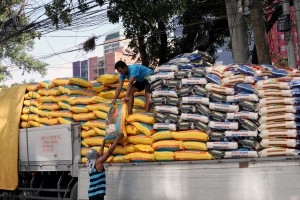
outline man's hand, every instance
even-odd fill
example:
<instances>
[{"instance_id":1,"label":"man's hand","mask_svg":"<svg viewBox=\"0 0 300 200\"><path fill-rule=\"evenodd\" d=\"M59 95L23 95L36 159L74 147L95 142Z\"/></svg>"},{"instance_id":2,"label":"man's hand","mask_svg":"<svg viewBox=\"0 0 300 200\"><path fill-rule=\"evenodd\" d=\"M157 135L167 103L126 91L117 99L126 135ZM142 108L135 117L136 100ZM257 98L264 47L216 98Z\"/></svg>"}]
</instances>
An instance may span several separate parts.
<instances>
[{"instance_id":1,"label":"man's hand","mask_svg":"<svg viewBox=\"0 0 300 200\"><path fill-rule=\"evenodd\" d=\"M121 134L117 136L116 140L119 141L122 139L123 139L124 135L125 134Z\"/></svg>"},{"instance_id":2,"label":"man's hand","mask_svg":"<svg viewBox=\"0 0 300 200\"><path fill-rule=\"evenodd\" d=\"M128 100L129 102L129 97L127 97L125 96L123 101L126 103Z\"/></svg>"}]
</instances>

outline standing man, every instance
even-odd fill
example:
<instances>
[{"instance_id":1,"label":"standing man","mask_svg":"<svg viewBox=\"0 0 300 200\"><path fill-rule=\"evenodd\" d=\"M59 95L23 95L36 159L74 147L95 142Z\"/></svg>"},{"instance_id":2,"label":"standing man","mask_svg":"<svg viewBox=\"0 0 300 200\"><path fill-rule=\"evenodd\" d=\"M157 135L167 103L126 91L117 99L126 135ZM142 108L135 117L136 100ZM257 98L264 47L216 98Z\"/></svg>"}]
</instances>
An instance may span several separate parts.
<instances>
[{"instance_id":1,"label":"standing man","mask_svg":"<svg viewBox=\"0 0 300 200\"><path fill-rule=\"evenodd\" d=\"M97 150L93 149L89 150L86 155L87 159L88 159L87 164L88 173L90 178L90 184L88 192L89 200L104 200L104 197L106 193L106 177L105 172L104 163L109 157L112 153L116 147L119 141L123 138L124 134L119 134L113 143L109 148L107 152L103 154L103 152L105 144L105 139L104 139L101 147L99 153Z\"/></svg>"},{"instance_id":2,"label":"standing man","mask_svg":"<svg viewBox=\"0 0 300 200\"><path fill-rule=\"evenodd\" d=\"M145 90L146 105L146 111L148 112L150 111L151 97L151 92L149 80L151 75L155 74L152 70L142 65L136 64L131 65L127 66L125 62L121 61L119 61L115 64L115 68L120 74L120 80L118 86L117 85L115 96L112 102L112 104L116 104L116 100L120 93L124 83L125 78L126 79L130 80L128 85L126 94L124 98L124 102L128 102L128 115L132 114L132 112L134 101L134 94L135 92L139 92L143 90Z\"/></svg>"}]
</instances>

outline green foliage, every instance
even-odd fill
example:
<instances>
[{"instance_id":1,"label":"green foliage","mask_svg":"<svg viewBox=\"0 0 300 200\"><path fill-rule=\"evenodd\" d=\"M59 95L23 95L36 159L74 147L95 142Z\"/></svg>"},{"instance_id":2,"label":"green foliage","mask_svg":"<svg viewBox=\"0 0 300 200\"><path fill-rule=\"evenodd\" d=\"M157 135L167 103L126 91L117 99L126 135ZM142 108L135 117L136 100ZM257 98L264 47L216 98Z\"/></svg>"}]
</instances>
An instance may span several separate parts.
<instances>
[{"instance_id":1,"label":"green foliage","mask_svg":"<svg viewBox=\"0 0 300 200\"><path fill-rule=\"evenodd\" d=\"M11 78L11 71L15 68L24 72L37 72L42 75L46 75L46 68L47 64L43 62L37 60L27 53L28 51L32 50L34 43L34 38L39 37L39 33L31 31L21 34L8 40L9 39L5 39L11 35L17 35L17 30L29 24L28 18L22 14L22 12L18 12L18 8L20 10L20 6L22 2L19 0L6 0L5 8L1 7L3 12L0 12L0 21L4 22L8 20L11 16L18 15L20 18L21 24L15 28L11 26L4 30L1 25L0 29L0 83L8 78Z\"/></svg>"}]
</instances>

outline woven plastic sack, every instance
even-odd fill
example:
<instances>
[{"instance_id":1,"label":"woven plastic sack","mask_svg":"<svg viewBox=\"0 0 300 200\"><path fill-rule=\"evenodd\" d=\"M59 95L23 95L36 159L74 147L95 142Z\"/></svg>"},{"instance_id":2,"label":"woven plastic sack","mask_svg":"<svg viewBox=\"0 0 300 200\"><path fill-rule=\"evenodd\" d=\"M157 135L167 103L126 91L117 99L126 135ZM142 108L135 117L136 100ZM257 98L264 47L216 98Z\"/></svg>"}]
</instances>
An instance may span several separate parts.
<instances>
[{"instance_id":1,"label":"woven plastic sack","mask_svg":"<svg viewBox=\"0 0 300 200\"><path fill-rule=\"evenodd\" d=\"M125 120L127 116L128 112L127 104L123 103L124 104L117 104L111 107L108 113L107 112L106 127L106 131L105 138L107 143L111 143L115 140L118 135L123 134L124 136L124 138L125 140L127 136L126 131Z\"/></svg>"}]
</instances>

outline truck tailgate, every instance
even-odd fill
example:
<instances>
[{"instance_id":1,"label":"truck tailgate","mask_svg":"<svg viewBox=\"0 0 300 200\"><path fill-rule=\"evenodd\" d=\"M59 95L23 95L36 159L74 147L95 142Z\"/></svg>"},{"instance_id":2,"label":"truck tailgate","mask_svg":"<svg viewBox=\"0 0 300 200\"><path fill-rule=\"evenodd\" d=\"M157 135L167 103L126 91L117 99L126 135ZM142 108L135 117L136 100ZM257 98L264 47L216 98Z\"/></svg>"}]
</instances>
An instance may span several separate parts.
<instances>
[{"instance_id":1,"label":"truck tailgate","mask_svg":"<svg viewBox=\"0 0 300 200\"><path fill-rule=\"evenodd\" d=\"M56 126L50 126L35 128L31 128L27 129L21 129L19 139L19 165L20 171L27 171L29 165L30 171L69 171L72 166L73 159L72 144L72 125L58 125ZM78 145L80 149L80 142Z\"/></svg>"}]
</instances>

